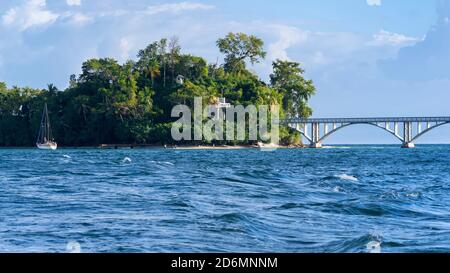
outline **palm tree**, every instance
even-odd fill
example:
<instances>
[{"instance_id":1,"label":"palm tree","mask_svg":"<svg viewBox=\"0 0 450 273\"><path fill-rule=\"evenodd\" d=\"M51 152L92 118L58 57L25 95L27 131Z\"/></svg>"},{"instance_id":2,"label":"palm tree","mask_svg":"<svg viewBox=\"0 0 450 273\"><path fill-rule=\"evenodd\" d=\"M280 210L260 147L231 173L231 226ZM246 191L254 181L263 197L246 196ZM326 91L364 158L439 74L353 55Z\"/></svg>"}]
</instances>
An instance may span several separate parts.
<instances>
[{"instance_id":1,"label":"palm tree","mask_svg":"<svg viewBox=\"0 0 450 273\"><path fill-rule=\"evenodd\" d=\"M161 74L160 67L160 61L158 57L159 43L152 43L143 50L140 50L138 54L139 60L137 64L139 70L143 72L145 76L148 76L151 80L153 88L155 79L155 78Z\"/></svg>"},{"instance_id":2,"label":"palm tree","mask_svg":"<svg viewBox=\"0 0 450 273\"><path fill-rule=\"evenodd\" d=\"M159 62L155 59L151 59L145 68L145 73L150 77L152 85L152 89L154 86L154 79L161 74Z\"/></svg>"},{"instance_id":3,"label":"palm tree","mask_svg":"<svg viewBox=\"0 0 450 273\"><path fill-rule=\"evenodd\" d=\"M51 93L55 93L59 90L58 89L54 84L48 84L47 86L47 90Z\"/></svg>"}]
</instances>

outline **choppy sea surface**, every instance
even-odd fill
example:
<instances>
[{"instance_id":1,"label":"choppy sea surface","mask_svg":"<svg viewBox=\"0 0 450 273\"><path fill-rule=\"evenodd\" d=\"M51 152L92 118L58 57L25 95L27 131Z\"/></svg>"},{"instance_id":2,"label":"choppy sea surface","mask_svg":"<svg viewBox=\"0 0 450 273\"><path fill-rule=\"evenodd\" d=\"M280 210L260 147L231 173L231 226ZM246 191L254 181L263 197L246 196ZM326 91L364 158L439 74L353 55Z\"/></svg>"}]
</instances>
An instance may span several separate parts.
<instances>
[{"instance_id":1,"label":"choppy sea surface","mask_svg":"<svg viewBox=\"0 0 450 273\"><path fill-rule=\"evenodd\" d=\"M137 150L62 149L53 152L30 149L0 149L0 252L450 252L450 146L423 145L409 150L393 146L366 146L330 147L326 149L279 150L272 152L253 150Z\"/></svg>"}]
</instances>

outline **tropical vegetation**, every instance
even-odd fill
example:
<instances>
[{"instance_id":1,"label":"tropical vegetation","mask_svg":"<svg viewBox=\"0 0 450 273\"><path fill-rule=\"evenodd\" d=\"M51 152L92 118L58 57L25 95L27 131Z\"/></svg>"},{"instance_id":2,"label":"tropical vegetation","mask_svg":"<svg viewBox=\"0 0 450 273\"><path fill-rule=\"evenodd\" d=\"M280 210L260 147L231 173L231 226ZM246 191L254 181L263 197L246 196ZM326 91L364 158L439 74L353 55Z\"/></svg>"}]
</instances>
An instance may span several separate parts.
<instances>
[{"instance_id":1,"label":"tropical vegetation","mask_svg":"<svg viewBox=\"0 0 450 273\"><path fill-rule=\"evenodd\" d=\"M175 119L171 117L171 110L174 105L181 103L192 106L194 96L202 96L205 102L214 103L221 97L225 97L228 102L234 105L262 105L279 104L282 109L281 116L300 117L308 117L313 113L307 102L316 91L313 82L304 78L304 71L297 62L277 60L273 63L273 72L268 83L264 82L254 73L249 70L248 66L262 61L266 55L263 41L255 36L242 33L229 33L226 37L219 39L217 45L224 58L223 64L211 64L201 57L183 53L177 38L165 39L152 43L138 53L136 60L130 60L122 64L111 58L90 59L82 63L82 74L70 76L69 86L64 90L60 90L51 83L45 90L14 86L9 89L5 83L0 82L0 146L33 146L38 131L43 105L48 104L53 133L60 146L95 146L101 144L174 144L170 132ZM284 127L281 132L282 141L287 144L300 143L300 135ZM246 141L226 144L244 144ZM180 77L184 80L180 84Z\"/></svg>"}]
</instances>

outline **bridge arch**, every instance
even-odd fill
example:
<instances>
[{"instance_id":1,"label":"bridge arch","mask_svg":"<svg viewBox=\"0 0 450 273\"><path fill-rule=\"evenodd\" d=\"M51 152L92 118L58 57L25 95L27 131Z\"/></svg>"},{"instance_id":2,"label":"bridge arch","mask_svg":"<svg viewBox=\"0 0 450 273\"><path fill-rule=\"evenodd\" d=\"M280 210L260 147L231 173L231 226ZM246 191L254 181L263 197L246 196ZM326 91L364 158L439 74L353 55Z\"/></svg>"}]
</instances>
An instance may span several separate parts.
<instances>
[{"instance_id":1,"label":"bridge arch","mask_svg":"<svg viewBox=\"0 0 450 273\"><path fill-rule=\"evenodd\" d=\"M439 123L435 125L430 127L431 128L428 128L420 133L418 133L414 138L413 136L412 142L414 142L421 137L432 130L438 127L440 127L447 124L450 124L450 122L442 122L444 123Z\"/></svg>"},{"instance_id":2,"label":"bridge arch","mask_svg":"<svg viewBox=\"0 0 450 273\"><path fill-rule=\"evenodd\" d=\"M345 124L341 126L336 128L324 135L319 139L319 142L323 143L322 142L333 134L340 130L353 125L369 125L382 129L392 135L396 138L402 142L404 142L404 139L393 131L386 128L375 123L368 123L360 122L358 123L353 123Z\"/></svg>"},{"instance_id":3,"label":"bridge arch","mask_svg":"<svg viewBox=\"0 0 450 273\"><path fill-rule=\"evenodd\" d=\"M311 143L314 141L306 134L307 133L301 130L296 129L298 128L290 127L291 128L301 133L301 135L305 138Z\"/></svg>"}]
</instances>

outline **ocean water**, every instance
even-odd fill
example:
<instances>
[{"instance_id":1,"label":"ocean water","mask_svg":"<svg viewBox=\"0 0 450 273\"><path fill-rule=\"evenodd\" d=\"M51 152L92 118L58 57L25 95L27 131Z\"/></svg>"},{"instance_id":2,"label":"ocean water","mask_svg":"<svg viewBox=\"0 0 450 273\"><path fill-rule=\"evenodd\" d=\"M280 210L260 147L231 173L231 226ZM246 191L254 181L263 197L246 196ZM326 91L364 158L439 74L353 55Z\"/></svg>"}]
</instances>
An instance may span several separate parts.
<instances>
[{"instance_id":1,"label":"ocean water","mask_svg":"<svg viewBox=\"0 0 450 273\"><path fill-rule=\"evenodd\" d=\"M450 252L450 146L422 146L409 150L380 145L365 146L331 147L319 150L278 150L270 153L257 150L138 150L61 149L53 152L33 149L0 149L0 252L376 252Z\"/></svg>"}]
</instances>

